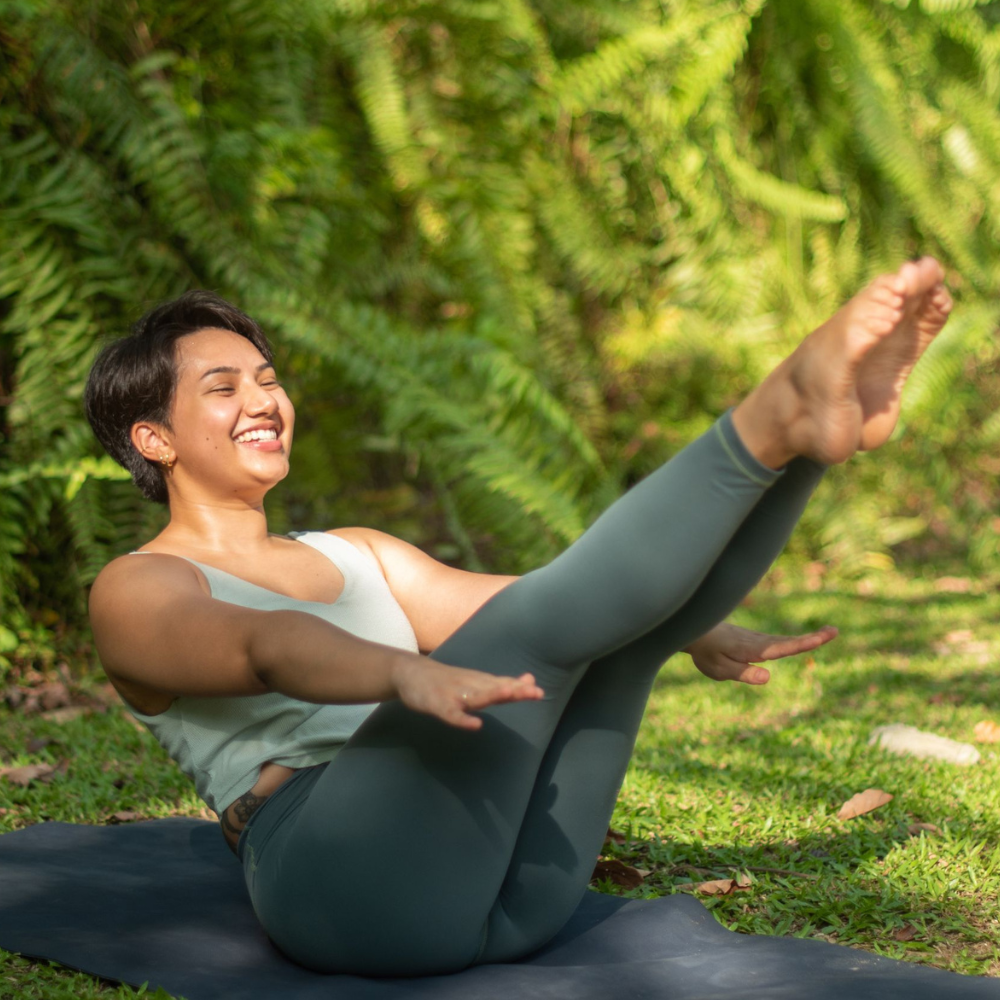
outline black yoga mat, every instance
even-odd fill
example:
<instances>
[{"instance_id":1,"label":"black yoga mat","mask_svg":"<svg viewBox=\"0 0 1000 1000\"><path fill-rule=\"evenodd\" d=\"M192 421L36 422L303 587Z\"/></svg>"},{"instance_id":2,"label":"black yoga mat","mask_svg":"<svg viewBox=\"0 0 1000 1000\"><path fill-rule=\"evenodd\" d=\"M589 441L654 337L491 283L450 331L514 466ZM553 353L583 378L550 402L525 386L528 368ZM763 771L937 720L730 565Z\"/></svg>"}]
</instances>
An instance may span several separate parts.
<instances>
[{"instance_id":1,"label":"black yoga mat","mask_svg":"<svg viewBox=\"0 0 1000 1000\"><path fill-rule=\"evenodd\" d=\"M652 900L625 900L588 892L568 926L543 950L517 964L480 966L451 976L387 980L315 974L290 963L271 945L253 916L236 861L226 848L216 825L202 820L173 818L107 827L46 823L0 836L0 947L137 986L145 982L191 1000L368 1000L616 1000L623 997L662 1000L888 1000L983 1000L1000 997L1000 980L969 977L921 967L822 942L735 934L721 927L696 899L682 895ZM392 886L372 886L391 900Z\"/></svg>"}]
</instances>

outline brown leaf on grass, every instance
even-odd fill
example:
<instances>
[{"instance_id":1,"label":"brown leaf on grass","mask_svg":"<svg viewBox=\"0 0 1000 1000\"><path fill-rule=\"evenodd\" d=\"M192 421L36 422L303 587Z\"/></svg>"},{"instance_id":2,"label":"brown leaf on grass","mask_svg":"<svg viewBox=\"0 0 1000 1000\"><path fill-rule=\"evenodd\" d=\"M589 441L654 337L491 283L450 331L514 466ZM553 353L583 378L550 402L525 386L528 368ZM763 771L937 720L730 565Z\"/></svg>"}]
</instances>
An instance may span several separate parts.
<instances>
[{"instance_id":1,"label":"brown leaf on grass","mask_svg":"<svg viewBox=\"0 0 1000 1000\"><path fill-rule=\"evenodd\" d=\"M630 889L639 887L643 882L646 872L645 873L617 859L599 860L592 875L592 880L608 879L616 884Z\"/></svg>"},{"instance_id":2,"label":"brown leaf on grass","mask_svg":"<svg viewBox=\"0 0 1000 1000\"><path fill-rule=\"evenodd\" d=\"M1000 726L991 720L983 720L976 724L973 730L976 741L982 743L996 743L1000 742Z\"/></svg>"},{"instance_id":3,"label":"brown leaf on grass","mask_svg":"<svg viewBox=\"0 0 1000 1000\"><path fill-rule=\"evenodd\" d=\"M699 884L695 886L695 891L707 895L730 895L736 888L736 880L731 878L721 879L708 881Z\"/></svg>"},{"instance_id":4,"label":"brown leaf on grass","mask_svg":"<svg viewBox=\"0 0 1000 1000\"><path fill-rule=\"evenodd\" d=\"M869 788L853 796L843 804L838 814L838 820L848 820L875 810L893 799L893 795L879 789Z\"/></svg>"},{"instance_id":5,"label":"brown leaf on grass","mask_svg":"<svg viewBox=\"0 0 1000 1000\"><path fill-rule=\"evenodd\" d=\"M0 777L4 777L9 782L20 787L27 787L33 780L39 780L54 774L56 769L53 765L45 764L32 764L18 767L0 769Z\"/></svg>"},{"instance_id":6,"label":"brown leaf on grass","mask_svg":"<svg viewBox=\"0 0 1000 1000\"><path fill-rule=\"evenodd\" d=\"M945 576L937 579L934 585L935 592L940 593L968 593L972 587L972 581L967 578Z\"/></svg>"},{"instance_id":7,"label":"brown leaf on grass","mask_svg":"<svg viewBox=\"0 0 1000 1000\"><path fill-rule=\"evenodd\" d=\"M908 831L911 836L917 836L922 832L929 833L935 835L942 835L942 830L934 824L923 822L916 822L908 825Z\"/></svg>"},{"instance_id":8,"label":"brown leaf on grass","mask_svg":"<svg viewBox=\"0 0 1000 1000\"><path fill-rule=\"evenodd\" d=\"M707 895L730 895L735 891L748 889L751 885L751 879L745 873L737 873L736 877L713 880L698 884L694 887L696 892Z\"/></svg>"},{"instance_id":9,"label":"brown leaf on grass","mask_svg":"<svg viewBox=\"0 0 1000 1000\"><path fill-rule=\"evenodd\" d=\"M892 933L893 939L898 942L907 942L912 941L916 938L917 930L912 924L907 924L900 928L895 929Z\"/></svg>"},{"instance_id":10,"label":"brown leaf on grass","mask_svg":"<svg viewBox=\"0 0 1000 1000\"><path fill-rule=\"evenodd\" d=\"M35 738L29 741L26 747L27 754L35 754L53 742L51 738L44 737L42 738Z\"/></svg>"},{"instance_id":11,"label":"brown leaf on grass","mask_svg":"<svg viewBox=\"0 0 1000 1000\"><path fill-rule=\"evenodd\" d=\"M604 842L605 846L613 843L619 846L625 844L626 838L624 834L609 827Z\"/></svg>"},{"instance_id":12,"label":"brown leaf on grass","mask_svg":"<svg viewBox=\"0 0 1000 1000\"><path fill-rule=\"evenodd\" d=\"M116 824L136 821L144 818L141 813L133 811L118 811L108 817L107 823L112 824Z\"/></svg>"}]
</instances>

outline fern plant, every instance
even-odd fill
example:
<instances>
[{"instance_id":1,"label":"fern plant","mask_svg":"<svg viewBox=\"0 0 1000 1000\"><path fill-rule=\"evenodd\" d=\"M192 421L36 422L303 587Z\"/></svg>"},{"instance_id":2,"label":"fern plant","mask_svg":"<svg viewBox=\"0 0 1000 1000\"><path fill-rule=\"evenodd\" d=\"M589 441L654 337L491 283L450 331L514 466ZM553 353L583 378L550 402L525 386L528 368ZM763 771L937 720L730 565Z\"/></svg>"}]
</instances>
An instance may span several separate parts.
<instances>
[{"instance_id":1,"label":"fern plant","mask_svg":"<svg viewBox=\"0 0 1000 1000\"><path fill-rule=\"evenodd\" d=\"M228 0L215 4L51 0L45 5L5 4L0 49L0 657L51 616L82 627L86 586L104 562L156 532L164 514L145 507L93 442L80 413L81 390L96 347L150 305L190 287L213 287L265 321L301 401L295 477L276 491L268 509L276 530L358 521L391 529L469 566L520 572L564 547L618 493L710 424L806 332L873 274L921 251L944 259L960 302L955 319L915 376L900 442L851 478L837 472L808 515L796 546L858 573L934 536L982 566L990 559L991 500L980 498L939 517L945 493L970 482L997 435L994 349L1000 65L996 4L891 4L876 0L638 0L464 2Z\"/></svg>"}]
</instances>

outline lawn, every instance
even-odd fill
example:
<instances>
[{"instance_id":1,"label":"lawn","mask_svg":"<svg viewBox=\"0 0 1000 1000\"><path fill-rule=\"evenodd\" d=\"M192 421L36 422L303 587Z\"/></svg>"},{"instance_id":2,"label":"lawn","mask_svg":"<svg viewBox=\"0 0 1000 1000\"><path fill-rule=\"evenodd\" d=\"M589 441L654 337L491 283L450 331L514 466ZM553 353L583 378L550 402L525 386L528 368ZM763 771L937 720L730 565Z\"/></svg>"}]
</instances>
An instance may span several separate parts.
<instances>
[{"instance_id":1,"label":"lawn","mask_svg":"<svg viewBox=\"0 0 1000 1000\"><path fill-rule=\"evenodd\" d=\"M1000 680L994 666L1000 646L1000 601L995 580L953 581L883 575L882 579L813 590L815 578L777 570L735 617L740 623L761 630L794 632L830 623L842 629L840 638L812 655L773 666L773 681L763 688L715 684L702 678L682 655L669 663L659 679L612 824L624 836L608 842L606 856L645 873L641 885L628 889L603 878L597 888L639 897L694 890L701 883L736 876L748 887L720 896L698 895L724 925L745 932L816 937L965 973L1000 976L1000 744L983 744L981 763L968 767L892 756L866 744L874 726L898 721L969 743L977 722L1000 719ZM50 780L19 788L0 780L0 831L48 820L103 824L116 813L206 815L189 784L149 738L115 706L69 718L4 711L0 716L0 760L5 765L69 762ZM0 1000L134 997L137 991L0 952ZM881 788L894 798L875 811L848 821L836 818L842 803L866 788Z\"/></svg>"}]
</instances>

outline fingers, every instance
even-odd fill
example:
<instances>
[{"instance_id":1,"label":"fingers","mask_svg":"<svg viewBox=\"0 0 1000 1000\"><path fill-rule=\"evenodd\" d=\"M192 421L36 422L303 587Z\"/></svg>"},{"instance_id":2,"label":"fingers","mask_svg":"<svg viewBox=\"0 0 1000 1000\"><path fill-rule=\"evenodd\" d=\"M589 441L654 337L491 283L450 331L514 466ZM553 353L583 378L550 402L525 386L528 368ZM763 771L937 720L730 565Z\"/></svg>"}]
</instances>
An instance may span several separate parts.
<instances>
[{"instance_id":1,"label":"fingers","mask_svg":"<svg viewBox=\"0 0 1000 1000\"><path fill-rule=\"evenodd\" d=\"M770 671L765 668L752 663L742 662L727 658L724 660L716 663L708 670L702 669L702 672L714 680L721 681L732 681L754 685L762 685L768 683L770 676Z\"/></svg>"},{"instance_id":2,"label":"fingers","mask_svg":"<svg viewBox=\"0 0 1000 1000\"><path fill-rule=\"evenodd\" d=\"M490 675L479 671L458 669L450 679L444 703L436 713L442 720L454 726L468 730L478 730L483 726L483 720L473 713L492 706L512 702L528 700L539 700L544 697L544 690L536 684L532 674L526 673L517 678Z\"/></svg>"},{"instance_id":3,"label":"fingers","mask_svg":"<svg viewBox=\"0 0 1000 1000\"><path fill-rule=\"evenodd\" d=\"M544 696L544 691L535 683L532 674L524 674L517 678L505 677L497 677L480 673L477 678L467 681L459 681L459 685L466 684L459 693L461 703L465 711L482 709L492 705L521 700L536 700Z\"/></svg>"},{"instance_id":4,"label":"fingers","mask_svg":"<svg viewBox=\"0 0 1000 1000\"><path fill-rule=\"evenodd\" d=\"M758 648L748 656L748 660L769 661L795 655L815 649L829 642L839 634L839 630L832 626L826 626L813 632L797 636L761 635Z\"/></svg>"}]
</instances>

